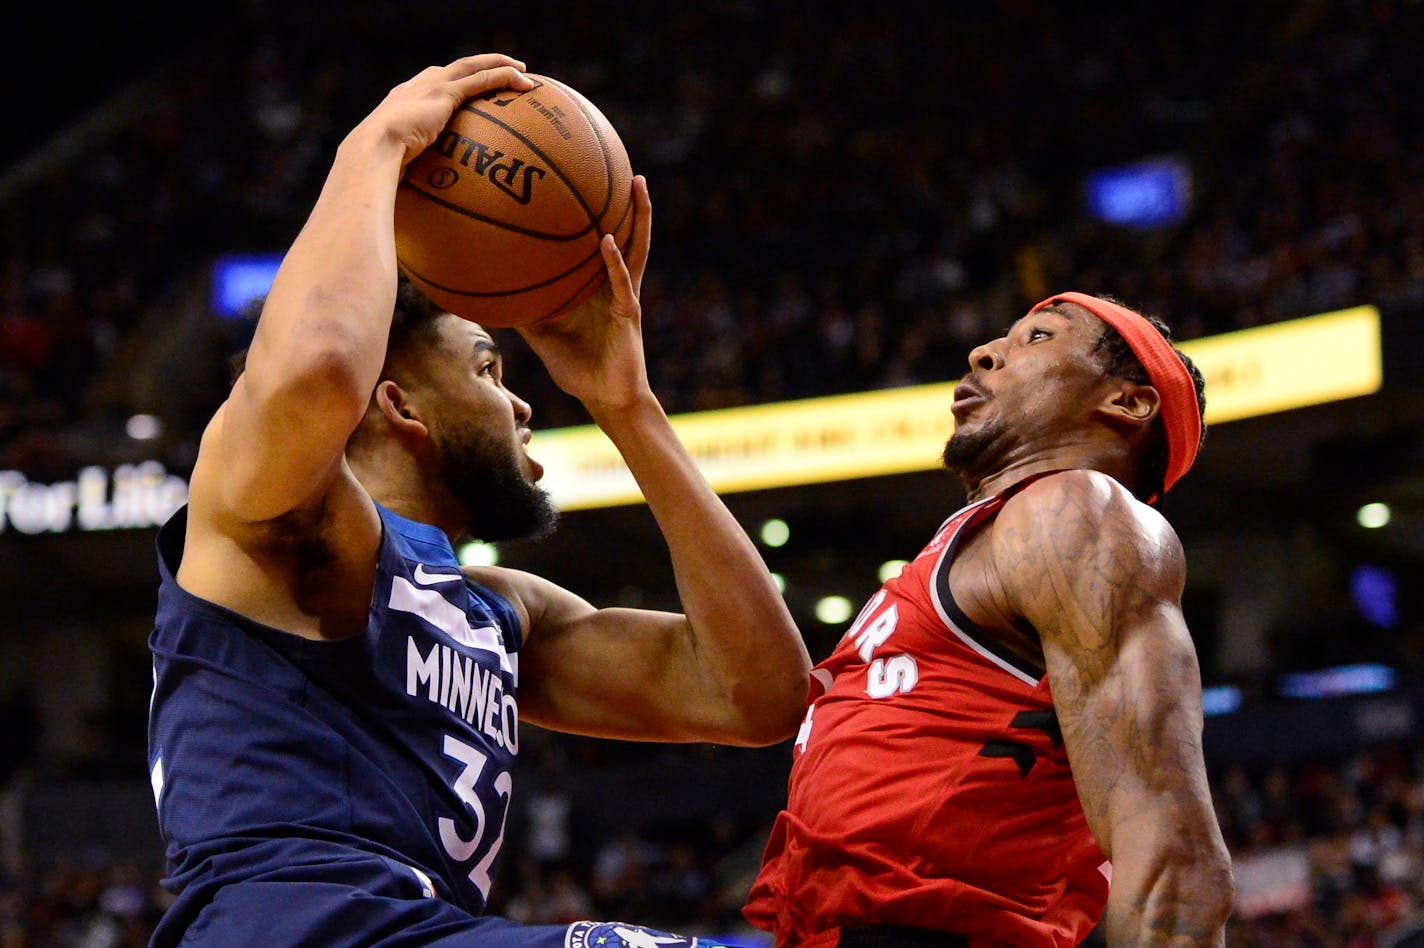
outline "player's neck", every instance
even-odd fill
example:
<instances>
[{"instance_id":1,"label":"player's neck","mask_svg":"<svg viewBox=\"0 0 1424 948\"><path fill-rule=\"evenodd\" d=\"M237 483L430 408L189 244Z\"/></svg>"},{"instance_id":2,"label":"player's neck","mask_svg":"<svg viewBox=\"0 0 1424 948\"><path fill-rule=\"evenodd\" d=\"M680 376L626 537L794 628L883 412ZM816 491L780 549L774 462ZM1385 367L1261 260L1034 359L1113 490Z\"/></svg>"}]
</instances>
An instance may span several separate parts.
<instances>
[{"instance_id":1,"label":"player's neck","mask_svg":"<svg viewBox=\"0 0 1424 948\"><path fill-rule=\"evenodd\" d=\"M1083 450L1085 446L1076 445L1066 448L1053 449L1009 461L992 472L973 481L965 479L966 497L971 502L1003 492L1021 481L1053 471L1085 469L1094 470L1107 474L1127 485L1131 484L1131 459L1121 451Z\"/></svg>"},{"instance_id":2,"label":"player's neck","mask_svg":"<svg viewBox=\"0 0 1424 948\"><path fill-rule=\"evenodd\" d=\"M466 532L463 512L449 495L438 479L426 476L410 468L409 457L383 463L372 457L349 457L348 461L359 482L371 497L383 507L405 518L437 527L454 542Z\"/></svg>"}]
</instances>

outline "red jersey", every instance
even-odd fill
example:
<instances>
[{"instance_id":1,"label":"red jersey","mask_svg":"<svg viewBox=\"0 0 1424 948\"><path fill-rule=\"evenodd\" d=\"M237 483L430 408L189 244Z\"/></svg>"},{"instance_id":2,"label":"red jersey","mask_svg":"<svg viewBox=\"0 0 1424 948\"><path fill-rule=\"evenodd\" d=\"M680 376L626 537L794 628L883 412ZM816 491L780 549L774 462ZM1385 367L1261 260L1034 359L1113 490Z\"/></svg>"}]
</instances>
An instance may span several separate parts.
<instances>
[{"instance_id":1,"label":"red jersey","mask_svg":"<svg viewBox=\"0 0 1424 948\"><path fill-rule=\"evenodd\" d=\"M960 933L976 948L1076 945L1092 931L1107 900L1109 869L1089 830L1072 779L1045 673L1008 651L961 612L948 587L949 567L960 539L998 513L1009 493L972 503L949 518L924 550L869 601L829 658L813 669L810 707L795 743L787 808L778 815L744 913L754 925L775 933L777 947L836 945L840 926L901 925Z\"/></svg>"}]
</instances>

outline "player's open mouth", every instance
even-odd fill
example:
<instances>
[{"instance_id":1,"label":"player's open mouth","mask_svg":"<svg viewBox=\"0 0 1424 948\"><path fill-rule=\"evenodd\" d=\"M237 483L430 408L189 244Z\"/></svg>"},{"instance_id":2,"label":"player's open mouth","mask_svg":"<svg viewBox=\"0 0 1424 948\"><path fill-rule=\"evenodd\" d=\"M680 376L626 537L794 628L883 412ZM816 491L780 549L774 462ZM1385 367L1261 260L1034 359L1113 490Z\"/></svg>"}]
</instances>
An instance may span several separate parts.
<instances>
[{"instance_id":1,"label":"player's open mouth","mask_svg":"<svg viewBox=\"0 0 1424 948\"><path fill-rule=\"evenodd\" d=\"M976 405L986 400L984 395L966 382L961 382L956 386L951 407L951 411L956 417L968 411Z\"/></svg>"},{"instance_id":2,"label":"player's open mouth","mask_svg":"<svg viewBox=\"0 0 1424 948\"><path fill-rule=\"evenodd\" d=\"M518 429L518 438L524 452L524 456L530 467L530 474L531 480L536 481L540 480L545 472L543 466L529 455L528 448L532 438L532 429L521 425Z\"/></svg>"}]
</instances>

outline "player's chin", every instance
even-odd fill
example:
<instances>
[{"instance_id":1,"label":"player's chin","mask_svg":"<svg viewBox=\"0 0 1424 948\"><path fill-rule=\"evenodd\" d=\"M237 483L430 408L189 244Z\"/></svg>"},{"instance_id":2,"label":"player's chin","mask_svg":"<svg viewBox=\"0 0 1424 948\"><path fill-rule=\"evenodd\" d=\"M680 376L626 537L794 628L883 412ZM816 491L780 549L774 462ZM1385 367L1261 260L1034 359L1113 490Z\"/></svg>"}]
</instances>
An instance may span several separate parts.
<instances>
[{"instance_id":1,"label":"player's chin","mask_svg":"<svg viewBox=\"0 0 1424 948\"><path fill-rule=\"evenodd\" d=\"M975 418L971 412L966 412L962 413L953 413L954 423L953 429L954 433L965 434L969 433L979 427L981 423L980 419Z\"/></svg>"}]
</instances>

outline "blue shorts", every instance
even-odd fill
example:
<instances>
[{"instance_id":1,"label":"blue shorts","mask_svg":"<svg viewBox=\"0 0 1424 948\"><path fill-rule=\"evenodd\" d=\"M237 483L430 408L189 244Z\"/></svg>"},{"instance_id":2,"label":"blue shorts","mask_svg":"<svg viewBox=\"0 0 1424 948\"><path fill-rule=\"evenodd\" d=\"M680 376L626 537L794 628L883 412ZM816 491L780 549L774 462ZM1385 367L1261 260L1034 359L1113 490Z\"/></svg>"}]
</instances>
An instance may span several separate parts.
<instances>
[{"instance_id":1,"label":"blue shorts","mask_svg":"<svg viewBox=\"0 0 1424 948\"><path fill-rule=\"evenodd\" d=\"M495 916L475 916L439 898L400 898L374 894L364 889L337 883L309 881L250 881L222 887L174 943L158 933L152 943L227 948L238 945L278 948L285 946L320 946L324 948L454 948L458 946L488 946L502 948L723 948L724 943L666 933L618 922L578 922L571 925L524 925Z\"/></svg>"}]
</instances>

